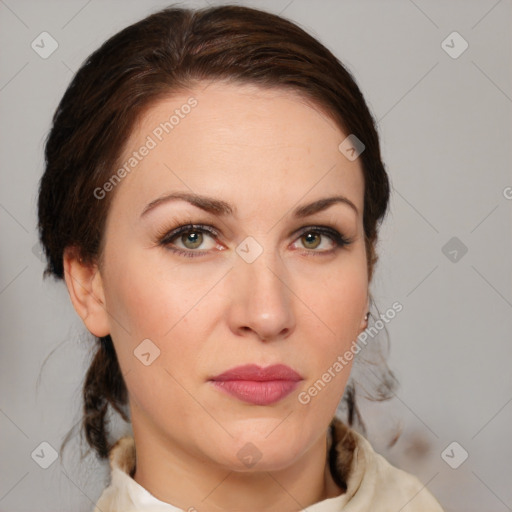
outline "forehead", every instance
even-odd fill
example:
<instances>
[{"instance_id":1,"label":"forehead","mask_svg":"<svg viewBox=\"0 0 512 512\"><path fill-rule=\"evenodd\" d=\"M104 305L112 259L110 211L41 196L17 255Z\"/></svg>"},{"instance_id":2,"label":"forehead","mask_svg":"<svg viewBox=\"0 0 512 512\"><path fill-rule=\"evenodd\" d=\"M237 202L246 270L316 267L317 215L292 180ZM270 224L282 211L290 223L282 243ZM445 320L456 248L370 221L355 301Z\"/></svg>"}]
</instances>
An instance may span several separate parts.
<instances>
[{"instance_id":1,"label":"forehead","mask_svg":"<svg viewBox=\"0 0 512 512\"><path fill-rule=\"evenodd\" d=\"M346 136L332 119L313 103L291 90L262 88L254 85L213 82L199 85L189 90L174 94L153 104L140 118L135 125L118 164L130 169L116 191L116 202L130 198L135 202L154 199L155 195L174 190L181 190L198 193L217 194L235 204L241 202L246 205L264 198L266 203L290 201L295 204L307 194L314 199L321 194L338 192L348 195L362 212L364 187L362 170L359 160L349 161L338 148Z\"/></svg>"}]
</instances>

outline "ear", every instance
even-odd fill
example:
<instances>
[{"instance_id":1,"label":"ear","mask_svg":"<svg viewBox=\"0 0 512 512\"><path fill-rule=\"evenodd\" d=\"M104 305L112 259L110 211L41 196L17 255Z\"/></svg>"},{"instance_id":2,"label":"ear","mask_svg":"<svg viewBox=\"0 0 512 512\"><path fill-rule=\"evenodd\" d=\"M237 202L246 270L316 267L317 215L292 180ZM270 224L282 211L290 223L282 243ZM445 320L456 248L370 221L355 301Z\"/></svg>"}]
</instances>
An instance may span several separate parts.
<instances>
[{"instance_id":1,"label":"ear","mask_svg":"<svg viewBox=\"0 0 512 512\"><path fill-rule=\"evenodd\" d=\"M370 299L368 296L368 300L366 306L366 307L363 312L361 321L360 326L360 332L363 332L368 326L368 320L366 317L367 312L369 315L370 303L369 305Z\"/></svg>"},{"instance_id":2,"label":"ear","mask_svg":"<svg viewBox=\"0 0 512 512\"><path fill-rule=\"evenodd\" d=\"M98 337L102 337L110 334L109 317L106 307L102 278L97 265L83 262L79 255L79 251L75 248L69 247L64 250L63 263L65 280L72 304L87 328L92 334Z\"/></svg>"}]
</instances>

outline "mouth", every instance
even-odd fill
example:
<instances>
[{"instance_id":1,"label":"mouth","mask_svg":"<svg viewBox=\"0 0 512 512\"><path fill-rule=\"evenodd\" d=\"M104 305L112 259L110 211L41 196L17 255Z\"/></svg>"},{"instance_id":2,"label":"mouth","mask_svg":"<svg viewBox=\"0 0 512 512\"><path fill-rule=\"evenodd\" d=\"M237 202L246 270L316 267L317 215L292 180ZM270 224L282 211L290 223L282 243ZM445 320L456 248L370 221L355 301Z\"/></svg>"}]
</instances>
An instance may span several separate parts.
<instances>
[{"instance_id":1,"label":"mouth","mask_svg":"<svg viewBox=\"0 0 512 512\"><path fill-rule=\"evenodd\" d=\"M221 391L241 401L255 405L270 405L278 402L286 397L296 388L303 377L288 366L279 364L263 368L252 364L233 368L219 375L214 377L210 380L215 387Z\"/></svg>"}]
</instances>

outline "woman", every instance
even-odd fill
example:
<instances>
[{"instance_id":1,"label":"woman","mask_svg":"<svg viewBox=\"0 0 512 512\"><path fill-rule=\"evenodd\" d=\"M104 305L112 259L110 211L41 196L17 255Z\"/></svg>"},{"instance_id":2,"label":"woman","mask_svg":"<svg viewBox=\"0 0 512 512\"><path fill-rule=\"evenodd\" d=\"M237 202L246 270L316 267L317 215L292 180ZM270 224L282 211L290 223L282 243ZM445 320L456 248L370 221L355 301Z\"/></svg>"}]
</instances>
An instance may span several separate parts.
<instances>
[{"instance_id":1,"label":"woman","mask_svg":"<svg viewBox=\"0 0 512 512\"><path fill-rule=\"evenodd\" d=\"M87 441L100 457L110 459L112 477L94 509L103 512L140 510L163 511L440 511L440 505L416 478L395 468L374 452L367 440L334 415L342 396L348 400L350 419L356 410L348 379L354 356L361 349L355 342L368 326L369 285L377 258L375 251L378 229L388 206L389 186L371 113L352 77L328 50L297 26L277 16L248 8L225 6L196 11L172 8L156 13L113 36L79 70L57 109L46 147L46 165L39 196L40 237L48 258L47 272L65 280L73 305L89 331L97 338L98 348L84 382L84 429ZM110 406L132 424L133 436L111 441L106 417Z\"/></svg>"}]
</instances>

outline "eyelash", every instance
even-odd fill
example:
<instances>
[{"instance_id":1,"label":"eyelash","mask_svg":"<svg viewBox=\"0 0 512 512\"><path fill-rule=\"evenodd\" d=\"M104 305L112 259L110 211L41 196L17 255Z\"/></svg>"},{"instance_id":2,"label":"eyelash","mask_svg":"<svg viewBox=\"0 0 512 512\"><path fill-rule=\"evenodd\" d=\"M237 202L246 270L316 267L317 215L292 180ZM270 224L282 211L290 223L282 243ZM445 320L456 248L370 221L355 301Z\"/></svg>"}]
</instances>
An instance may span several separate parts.
<instances>
[{"instance_id":1,"label":"eyelash","mask_svg":"<svg viewBox=\"0 0 512 512\"><path fill-rule=\"evenodd\" d=\"M207 225L197 224L184 224L170 231L166 231L158 236L158 244L175 253L185 257L200 257L208 253L208 251L202 250L184 250L171 246L172 240L185 233L191 232L207 234L214 238L218 238L219 234L215 229ZM298 233L296 239L300 238L306 234L313 233L326 236L334 242L335 247L329 250L317 251L313 249L303 249L310 255L314 256L331 254L341 248L351 244L353 240L344 236L336 230L327 226L307 226Z\"/></svg>"}]
</instances>

